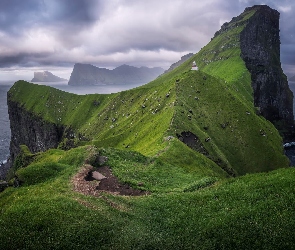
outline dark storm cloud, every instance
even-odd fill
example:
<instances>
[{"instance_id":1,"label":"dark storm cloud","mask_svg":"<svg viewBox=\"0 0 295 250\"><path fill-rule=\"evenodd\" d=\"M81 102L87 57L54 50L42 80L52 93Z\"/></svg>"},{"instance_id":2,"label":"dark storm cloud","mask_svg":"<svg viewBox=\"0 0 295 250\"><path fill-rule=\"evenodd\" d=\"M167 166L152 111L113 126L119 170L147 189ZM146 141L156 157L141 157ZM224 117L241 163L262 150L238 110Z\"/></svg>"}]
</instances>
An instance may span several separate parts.
<instances>
[{"instance_id":1,"label":"dark storm cloud","mask_svg":"<svg viewBox=\"0 0 295 250\"><path fill-rule=\"evenodd\" d=\"M92 7L95 2L94 0L75 1L71 0L65 0L57 1L59 0L51 1L53 0L48 1L48 0L44 2L45 8L44 6L45 10L49 12L49 16L48 20L50 23L52 19L56 22L61 23L76 24L80 25L81 24L87 24L91 23L96 20L97 17L93 14L92 13Z\"/></svg>"},{"instance_id":2,"label":"dark storm cloud","mask_svg":"<svg viewBox=\"0 0 295 250\"><path fill-rule=\"evenodd\" d=\"M27 28L44 25L53 26L57 28L76 26L79 27L88 25L95 21L98 17L96 12L95 14L91 11L94 3L100 4L99 2L94 0L27 0L23 1L17 0L0 0L0 30L11 33L15 35L19 35L25 32Z\"/></svg>"},{"instance_id":3,"label":"dark storm cloud","mask_svg":"<svg viewBox=\"0 0 295 250\"><path fill-rule=\"evenodd\" d=\"M5 32L16 33L16 34L23 30L21 28L30 25L30 23L34 22L36 18L36 14L42 9L42 1L34 0L21 1L15 0L2 0L0 3L0 30Z\"/></svg>"},{"instance_id":4,"label":"dark storm cloud","mask_svg":"<svg viewBox=\"0 0 295 250\"><path fill-rule=\"evenodd\" d=\"M67 67L72 66L72 63L68 63L63 61L54 60L56 61L49 60L48 57L51 55L48 53L17 53L19 54L4 56L0 56L0 68L8 67L16 65L26 68L38 66L42 65L43 66L54 66Z\"/></svg>"}]
</instances>

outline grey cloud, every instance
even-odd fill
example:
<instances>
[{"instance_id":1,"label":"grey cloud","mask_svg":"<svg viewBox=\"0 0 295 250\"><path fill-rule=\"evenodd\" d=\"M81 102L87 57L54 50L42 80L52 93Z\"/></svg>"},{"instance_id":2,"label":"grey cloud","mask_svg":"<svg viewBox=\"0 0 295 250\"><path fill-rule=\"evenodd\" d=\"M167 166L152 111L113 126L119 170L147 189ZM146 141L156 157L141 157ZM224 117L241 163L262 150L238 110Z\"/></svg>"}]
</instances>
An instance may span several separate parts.
<instances>
[{"instance_id":1,"label":"grey cloud","mask_svg":"<svg viewBox=\"0 0 295 250\"><path fill-rule=\"evenodd\" d=\"M175 1L176 4L166 1L149 1L149 6L142 5L141 2L133 1L129 8L133 10L132 16L124 17L129 20L114 19L112 26L108 28L97 42L97 49L98 53L112 53L120 51L127 51L131 48L141 50L157 50L164 49L174 51L198 50L200 46L205 41L200 39L202 35L208 42L215 32L220 27L219 20L215 17L221 14L221 18L226 19L230 16L228 13L228 5L216 4L217 1L213 1L210 5L199 7L195 1L188 0L185 5L182 1ZM109 37L113 38L104 43L104 40ZM148 20L142 20L142 15ZM117 13L115 8L112 13ZM213 12L216 10L217 14ZM119 9L121 6L117 6Z\"/></svg>"},{"instance_id":2,"label":"grey cloud","mask_svg":"<svg viewBox=\"0 0 295 250\"><path fill-rule=\"evenodd\" d=\"M0 67L8 67L16 65L18 65L22 67L30 67L40 65L40 61L42 65L43 64L46 64L46 61L42 62L48 55L48 53L16 53L18 54L4 56L0 56Z\"/></svg>"},{"instance_id":3,"label":"grey cloud","mask_svg":"<svg viewBox=\"0 0 295 250\"><path fill-rule=\"evenodd\" d=\"M41 11L42 7L42 1L34 0L21 1L15 0L2 0L0 3L0 30L7 32L18 34L21 31L23 26L31 25L36 19L36 14Z\"/></svg>"},{"instance_id":4,"label":"grey cloud","mask_svg":"<svg viewBox=\"0 0 295 250\"><path fill-rule=\"evenodd\" d=\"M217 0L200 1L190 0L151 0L147 1L129 0L118 0L114 1L94 0L0 0L0 33L6 34L1 37L0 45L5 49L0 50L0 67L19 65L23 67L30 67L30 65L72 65L77 61L103 65L105 59L105 66L117 65L124 62L124 57L117 59L113 58L116 53L129 55L132 50L143 52L152 51L156 53L162 50L180 53L195 52L208 43L215 33L225 21L230 21L232 17L239 15L245 8L257 4L261 4L261 0L239 0L235 1ZM294 52L295 44L295 25L293 21L295 5L291 0L276 1L272 0L264 0L264 2L273 8L293 6L291 11L281 12L281 36L282 48L281 52L282 62L295 65L295 59L290 54ZM35 52L30 53L30 48L36 44L27 44L9 48L9 44L14 38L19 39L20 43L27 42L28 30L40 28L40 34L48 35L55 44L43 50L44 45L40 48L39 53ZM132 56L130 54L129 62L134 65L138 63L153 62L151 58L133 57L137 62L131 62ZM164 63L166 58L156 60Z\"/></svg>"},{"instance_id":5,"label":"grey cloud","mask_svg":"<svg viewBox=\"0 0 295 250\"><path fill-rule=\"evenodd\" d=\"M79 28L84 28L98 20L103 7L102 1L96 0L44 0L43 16L42 20L45 24L61 30L66 33L71 33L75 34L76 30L72 28L81 29Z\"/></svg>"}]
</instances>

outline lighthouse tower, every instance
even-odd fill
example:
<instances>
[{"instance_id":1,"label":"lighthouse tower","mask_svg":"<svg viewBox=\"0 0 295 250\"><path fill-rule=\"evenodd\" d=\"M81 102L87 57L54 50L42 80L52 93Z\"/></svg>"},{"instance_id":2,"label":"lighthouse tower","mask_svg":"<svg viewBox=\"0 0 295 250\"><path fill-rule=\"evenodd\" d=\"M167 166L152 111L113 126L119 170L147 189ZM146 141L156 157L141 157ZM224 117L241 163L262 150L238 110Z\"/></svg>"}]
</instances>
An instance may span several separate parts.
<instances>
[{"instance_id":1,"label":"lighthouse tower","mask_svg":"<svg viewBox=\"0 0 295 250\"><path fill-rule=\"evenodd\" d=\"M198 70L198 68L195 61L194 60L192 66L191 70Z\"/></svg>"}]
</instances>

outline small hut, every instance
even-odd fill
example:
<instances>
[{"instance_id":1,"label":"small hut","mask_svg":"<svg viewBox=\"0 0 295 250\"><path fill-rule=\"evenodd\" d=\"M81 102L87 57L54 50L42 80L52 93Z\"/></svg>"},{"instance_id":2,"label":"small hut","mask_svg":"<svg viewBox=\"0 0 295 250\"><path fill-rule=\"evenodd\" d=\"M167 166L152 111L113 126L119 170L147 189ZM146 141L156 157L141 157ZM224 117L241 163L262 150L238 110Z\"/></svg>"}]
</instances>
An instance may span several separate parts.
<instances>
[{"instance_id":1,"label":"small hut","mask_svg":"<svg viewBox=\"0 0 295 250\"><path fill-rule=\"evenodd\" d=\"M198 68L195 61L194 60L192 66L191 70L198 70Z\"/></svg>"}]
</instances>

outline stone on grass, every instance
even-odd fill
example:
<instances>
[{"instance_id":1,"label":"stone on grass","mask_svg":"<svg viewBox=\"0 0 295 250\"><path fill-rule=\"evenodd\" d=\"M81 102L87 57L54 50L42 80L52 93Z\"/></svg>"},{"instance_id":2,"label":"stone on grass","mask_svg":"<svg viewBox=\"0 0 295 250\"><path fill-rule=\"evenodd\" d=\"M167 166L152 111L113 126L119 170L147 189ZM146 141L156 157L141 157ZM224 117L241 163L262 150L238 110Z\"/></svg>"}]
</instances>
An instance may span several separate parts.
<instances>
[{"instance_id":1,"label":"stone on grass","mask_svg":"<svg viewBox=\"0 0 295 250\"><path fill-rule=\"evenodd\" d=\"M94 171L93 173L92 171L92 175L93 179L100 181L106 178L106 177L97 171Z\"/></svg>"}]
</instances>

